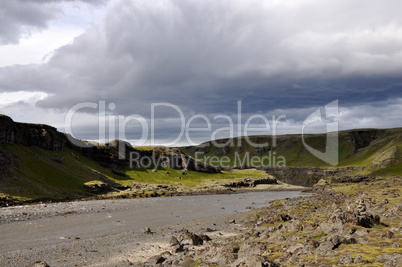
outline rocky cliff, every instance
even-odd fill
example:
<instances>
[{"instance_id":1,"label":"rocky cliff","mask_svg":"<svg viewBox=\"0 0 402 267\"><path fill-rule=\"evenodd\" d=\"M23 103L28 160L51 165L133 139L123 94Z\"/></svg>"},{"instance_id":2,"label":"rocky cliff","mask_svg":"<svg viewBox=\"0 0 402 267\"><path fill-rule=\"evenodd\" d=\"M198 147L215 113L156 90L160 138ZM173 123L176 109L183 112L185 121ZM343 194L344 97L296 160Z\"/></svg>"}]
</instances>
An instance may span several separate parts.
<instances>
[{"instance_id":1,"label":"rocky cliff","mask_svg":"<svg viewBox=\"0 0 402 267\"><path fill-rule=\"evenodd\" d=\"M324 152L326 148L326 134L320 134L269 136L252 136L247 138L243 137L210 141L197 146L183 147L182 151L190 155L206 159L216 157L229 161L233 168L247 168L251 165L260 168L281 181L295 185L310 186L322 179L329 179L333 177L364 175L402 175L402 127L392 129L363 129L342 131L338 133L338 158L339 162L337 166L332 166L316 157L306 149L304 142L318 151ZM252 143L261 145L256 146Z\"/></svg>"},{"instance_id":2,"label":"rocky cliff","mask_svg":"<svg viewBox=\"0 0 402 267\"><path fill-rule=\"evenodd\" d=\"M207 164L195 160L191 157L183 153L179 150L168 149L169 151L141 151L134 148L129 143L119 140L115 140L105 144L95 144L80 140L75 139L70 136L60 132L55 128L48 125L40 124L31 124L14 122L11 118L4 115L0 115L0 144L35 146L46 150L55 151L60 151L65 148L69 148L78 151L87 157L96 161L104 167L115 169L119 167L129 167L130 153L137 153L140 158L146 157L155 162L162 162L161 167L168 167L176 169L185 169L193 171L212 173L217 173L221 171ZM121 157L123 151L125 157Z\"/></svg>"},{"instance_id":3,"label":"rocky cliff","mask_svg":"<svg viewBox=\"0 0 402 267\"><path fill-rule=\"evenodd\" d=\"M197 155L202 158L211 158L212 156L225 157L230 160L232 166L238 166L243 164L244 159L251 159L254 157L259 157L266 160L259 162L263 165L273 165L283 158L287 166L330 167L332 166L316 157L306 149L305 143L318 151L324 152L326 148L326 134L308 134L303 136L299 134L294 134L290 135L270 136L255 136L234 138L217 140L206 142L197 146L192 146L179 148L185 153L191 156ZM402 146L402 128L396 128L392 129L364 129L350 130L338 132L338 145L339 156L338 158L340 166L350 165L351 162L356 165L370 165L382 152L383 154L381 162L376 162L372 166L385 167L401 162L400 153L398 152ZM252 164L246 160L245 164L257 166L256 163ZM396 160L389 160L390 156ZM388 149L391 149L386 153L383 152ZM370 162L364 161L370 158Z\"/></svg>"},{"instance_id":4,"label":"rocky cliff","mask_svg":"<svg viewBox=\"0 0 402 267\"><path fill-rule=\"evenodd\" d=\"M273 176L277 179L285 183L296 185L305 186L312 186L322 179L328 180L331 179L338 179L342 177L349 176L353 176L358 173L364 170L364 167L356 167L328 168L299 167L293 167L289 166L287 167L261 167L257 168L268 172L266 173Z\"/></svg>"},{"instance_id":5,"label":"rocky cliff","mask_svg":"<svg viewBox=\"0 0 402 267\"><path fill-rule=\"evenodd\" d=\"M16 123L10 118L4 115L0 115L0 144L22 144L22 137Z\"/></svg>"},{"instance_id":6,"label":"rocky cliff","mask_svg":"<svg viewBox=\"0 0 402 267\"><path fill-rule=\"evenodd\" d=\"M67 145L72 146L68 143L65 135L57 131L57 129L48 125L40 124L16 123L10 118L4 115L0 115L0 144L21 144L27 146L36 146L46 150L61 150Z\"/></svg>"}]
</instances>

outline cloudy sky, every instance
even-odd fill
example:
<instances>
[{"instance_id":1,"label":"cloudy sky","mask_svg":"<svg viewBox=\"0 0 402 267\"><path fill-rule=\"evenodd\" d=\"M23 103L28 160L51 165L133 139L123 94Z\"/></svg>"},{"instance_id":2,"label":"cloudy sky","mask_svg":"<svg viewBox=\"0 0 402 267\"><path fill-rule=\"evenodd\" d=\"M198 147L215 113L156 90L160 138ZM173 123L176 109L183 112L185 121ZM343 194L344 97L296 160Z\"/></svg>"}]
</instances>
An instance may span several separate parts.
<instances>
[{"instance_id":1,"label":"cloudy sky","mask_svg":"<svg viewBox=\"0 0 402 267\"><path fill-rule=\"evenodd\" d=\"M152 136L151 122L154 126L155 143L168 144L178 138L180 146L191 142L179 134L187 122L191 128L203 128L191 132L191 141L195 143L221 137L244 135L244 126L248 119L249 127L258 128L246 134L273 134L272 121L277 120L276 134L301 133L304 120L317 109L338 100L339 112L335 119L339 122L339 129L402 127L402 121L402 0L333 0L329 1L311 0L203 0L74 0L0 0L0 112L18 121L50 124L62 131L72 131L75 137L93 140L103 139L97 130L106 117L106 128L118 125L116 117L126 118L125 137L134 143L141 137L149 140ZM311 124L305 129L309 132L322 132L326 130L325 123L331 121L322 109L322 120ZM155 107L152 114L152 103L166 103ZM115 132L123 138L122 133L111 128L109 132ZM269 128L264 125L267 121L272 124ZM242 118L238 117L240 105ZM101 111L104 104L106 113Z\"/></svg>"}]
</instances>

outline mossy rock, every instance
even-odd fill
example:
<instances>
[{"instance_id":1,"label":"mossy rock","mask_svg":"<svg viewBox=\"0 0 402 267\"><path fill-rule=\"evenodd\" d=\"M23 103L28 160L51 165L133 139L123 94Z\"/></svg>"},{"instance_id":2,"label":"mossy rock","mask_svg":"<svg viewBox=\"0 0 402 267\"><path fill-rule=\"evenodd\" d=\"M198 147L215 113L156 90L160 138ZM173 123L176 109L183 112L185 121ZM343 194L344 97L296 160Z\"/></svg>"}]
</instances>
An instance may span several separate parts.
<instances>
[{"instance_id":1,"label":"mossy rock","mask_svg":"<svg viewBox=\"0 0 402 267\"><path fill-rule=\"evenodd\" d=\"M95 180L93 181L85 182L84 187L88 192L97 194L100 193L104 193L109 191L110 190L110 186L102 181Z\"/></svg>"}]
</instances>

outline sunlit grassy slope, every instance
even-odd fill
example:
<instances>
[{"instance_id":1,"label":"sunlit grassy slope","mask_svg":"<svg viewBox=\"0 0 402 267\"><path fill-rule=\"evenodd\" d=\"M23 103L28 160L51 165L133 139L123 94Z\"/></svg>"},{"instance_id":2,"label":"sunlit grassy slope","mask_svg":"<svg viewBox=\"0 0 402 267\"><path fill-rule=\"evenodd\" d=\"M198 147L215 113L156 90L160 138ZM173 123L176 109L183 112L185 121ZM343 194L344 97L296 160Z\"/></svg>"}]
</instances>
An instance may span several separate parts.
<instances>
[{"instance_id":1,"label":"sunlit grassy slope","mask_svg":"<svg viewBox=\"0 0 402 267\"><path fill-rule=\"evenodd\" d=\"M182 151L194 157L198 152L198 159L203 160L214 155L220 157L228 157L232 165L240 165L241 162L248 154L249 156L268 157L271 152L271 165L275 157L276 162L283 157L287 166L326 167L330 167L330 165L314 156L305 147L301 135L282 135L275 138L271 136L253 136L249 138L252 143L263 144L267 144L262 147L256 147L248 142L244 137L240 138L216 140L219 144L233 143L233 145L229 145L222 148L215 147L209 142L196 146L182 148ZM396 165L402 162L402 128L397 128L393 129L368 129L352 130L339 132L339 162L338 166L365 166L372 171L393 165ZM311 147L320 151L325 151L326 141L326 136L323 134L312 134L303 136L305 141ZM390 167L391 172L401 174L398 166ZM258 166L258 162L254 165Z\"/></svg>"},{"instance_id":2,"label":"sunlit grassy slope","mask_svg":"<svg viewBox=\"0 0 402 267\"><path fill-rule=\"evenodd\" d=\"M126 177L117 174L110 169L102 167L98 162L94 161L71 149L65 149L61 151L49 151L33 146L28 147L20 145L0 145L0 162L4 162L0 168L0 197L5 194L26 199L74 199L93 195L85 190L84 186L86 182L105 180L126 185L137 183L160 184L177 186L194 187L213 184L220 181L227 181L234 178L251 177L255 178L267 176L264 172L253 170L237 170L213 174L188 171L183 174L181 170L167 169L160 169L155 172L151 169L119 169ZM378 130L369 129L339 132L339 166L365 166L365 172L374 175L402 175L402 128ZM197 152L204 152L203 156L229 157L231 164L235 163L236 152L242 160L246 155L263 157L270 154L277 159L281 156L286 159L286 166L330 167L326 163L317 158L305 149L300 135L286 135L277 137L276 141L277 145L273 146L271 136L254 136L249 139L255 143L268 143L267 146L256 148L248 143L244 138L233 140L234 146L221 148L211 147L193 147L179 148L184 152L192 156ZM305 141L312 147L324 151L326 140L324 135L317 134L306 136ZM154 147L143 147L135 149L143 151L155 149ZM227 139L218 141L222 143L229 141ZM238 146L237 140L241 141L241 146Z\"/></svg>"},{"instance_id":3,"label":"sunlit grassy slope","mask_svg":"<svg viewBox=\"0 0 402 267\"><path fill-rule=\"evenodd\" d=\"M151 169L122 169L127 175L127 177L120 176L113 173L110 169L102 167L96 162L82 155L78 152L70 149L65 149L62 151L48 151L34 146L28 147L20 145L1 145L0 150L3 154L12 155L14 166L9 167L12 174L4 174L0 176L0 197L6 194L22 200L73 199L94 195L86 191L84 187L85 183L97 181L101 180L100 176L113 182L125 185L130 185L133 183L142 183L192 187L206 185L210 184L217 181L223 181L230 180L234 178L251 177L266 177L265 172L254 170L246 170L213 174L201 173L193 171L186 171L184 176L180 170L167 168L158 169L156 173ZM6 165L1 167L5 169Z\"/></svg>"},{"instance_id":4,"label":"sunlit grassy slope","mask_svg":"<svg viewBox=\"0 0 402 267\"><path fill-rule=\"evenodd\" d=\"M186 171L184 176L181 171L169 168L165 169L159 169L156 173L149 169L138 170L130 170L125 172L136 181L141 183L158 184L167 185L192 187L205 185L209 185L214 182L218 181L222 182L231 180L237 178L249 177L256 178L260 178L267 177L267 174L265 172L253 169L249 170L235 170L231 172L226 172L211 174L207 173L203 173L192 171Z\"/></svg>"},{"instance_id":5,"label":"sunlit grassy slope","mask_svg":"<svg viewBox=\"0 0 402 267\"><path fill-rule=\"evenodd\" d=\"M4 153L13 155L16 166L11 168L12 175L2 175L0 181L0 193L7 194L27 199L56 199L77 198L91 195L84 190L84 183L90 181L99 180L100 173L108 178L118 180L120 177L114 174L109 170L102 167L97 163L83 156L78 152L67 149L60 151L48 151L34 146L28 147L20 145L1 145L0 150Z\"/></svg>"}]
</instances>

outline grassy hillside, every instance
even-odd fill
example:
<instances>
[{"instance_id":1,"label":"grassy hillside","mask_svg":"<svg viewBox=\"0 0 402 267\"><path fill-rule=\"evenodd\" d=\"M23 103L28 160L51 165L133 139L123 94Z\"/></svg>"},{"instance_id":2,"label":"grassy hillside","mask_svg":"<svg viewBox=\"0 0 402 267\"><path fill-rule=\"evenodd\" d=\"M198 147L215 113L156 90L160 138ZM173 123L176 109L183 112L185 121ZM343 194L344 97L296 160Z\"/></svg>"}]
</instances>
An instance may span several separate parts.
<instances>
[{"instance_id":1,"label":"grassy hillside","mask_svg":"<svg viewBox=\"0 0 402 267\"><path fill-rule=\"evenodd\" d=\"M196 172L194 171L186 171L184 176L179 170L168 168L164 169L159 169L156 173L149 169L138 170L140 169L133 170L129 170L126 172L130 177L136 181L142 183L155 184L192 187L197 187L210 185L216 181L223 182L227 182L234 179L239 178L249 177L254 178L262 178L268 176L265 172L253 169L249 170L235 170L231 172L214 173L214 174Z\"/></svg>"},{"instance_id":2,"label":"grassy hillside","mask_svg":"<svg viewBox=\"0 0 402 267\"><path fill-rule=\"evenodd\" d=\"M120 189L135 184L166 185L184 188L195 188L214 185L218 182L226 182L233 179L247 177L257 178L267 176L266 172L254 170L237 170L219 173L203 173L186 170L184 174L181 169L165 168L159 166L158 170L154 171L152 165L149 169L131 168L123 164L117 164L118 150L111 143L93 149L81 150L71 147L65 147L60 150L45 149L58 145L50 140L46 143L42 140L39 144L46 144L43 149L34 145L12 144L0 144L0 200L6 196L25 201L47 199L59 200L64 199L74 199L102 194L88 189L88 185L107 185L108 190ZM247 157L270 158L271 162L264 161L263 165L276 164L281 157L285 160L285 166L333 168L310 153L304 146L300 135L285 135L276 137L276 146L273 146L273 136L256 136L250 137L251 142L260 144L269 143L262 147L256 147L252 145L243 138L217 140L219 144L232 143L234 144L220 147L213 146L211 141L199 146L180 148L182 152L194 157L202 161L217 166L217 162L210 162L211 158L217 160L227 158L225 164L240 165L238 160L243 160ZM339 133L339 167L358 166L357 173L348 173L348 175L360 174L383 175L391 176L402 175L402 128L381 130L371 129L344 131ZM160 147L136 147L135 151L140 151L142 155L153 156L160 156L172 151L180 153L179 149L175 149ZM322 151L325 149L326 137L322 134L305 135L305 140L310 146ZM307 179L302 174L298 179Z\"/></svg>"},{"instance_id":3,"label":"grassy hillside","mask_svg":"<svg viewBox=\"0 0 402 267\"><path fill-rule=\"evenodd\" d=\"M286 166L321 167L331 167L329 164L317 158L308 151L303 144L301 135L284 135L276 137L276 146L273 145L274 139L272 136L255 136L249 137L250 141L257 144L268 143L262 147L256 147L249 143L244 137L240 138L224 139L215 141L220 144L229 144L223 147L215 147L212 142L209 142L196 146L182 148L182 151L192 156L198 155L198 159L208 161L212 156L225 157L229 158L231 165L240 165L239 159L243 160L248 155L250 158L255 156L261 158L271 156L271 165L275 164L273 161L275 157L276 162L283 157L286 162ZM391 168L392 173L400 173L398 167L402 160L402 128L396 128L394 129L368 129L352 130L339 132L339 162L338 166L364 166L371 172L386 168ZM305 136L305 142L310 146L320 151L325 151L326 137L324 134L311 134ZM254 165L259 166L257 161Z\"/></svg>"},{"instance_id":4,"label":"grassy hillside","mask_svg":"<svg viewBox=\"0 0 402 267\"><path fill-rule=\"evenodd\" d=\"M101 177L105 177L111 181L117 181L121 177L102 167L97 163L83 156L79 152L66 148L61 151L49 151L33 146L28 147L21 145L1 145L0 150L3 156L12 159L8 166L1 166L3 173L0 177L0 193L7 194L24 199L64 199L69 198L73 199L92 195L84 189L84 183L92 181L100 181Z\"/></svg>"},{"instance_id":5,"label":"grassy hillside","mask_svg":"<svg viewBox=\"0 0 402 267\"><path fill-rule=\"evenodd\" d=\"M21 145L0 145L0 197L8 196L21 201L55 200L74 199L93 196L98 194L89 191L83 186L86 184L101 183L105 181L114 185L130 186L134 183L139 184L169 185L189 188L206 185L210 185L218 181L223 182L237 178L248 177L258 178L266 177L266 172L253 170L237 170L233 172L226 172L211 174L189 171L184 174L179 170L168 168L159 168L156 172L152 169L119 168L120 175L114 173L111 169L103 167L98 163L88 158L77 151L67 148L61 151L49 151L33 146L28 147ZM120 174L125 172L126 176Z\"/></svg>"}]
</instances>

